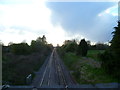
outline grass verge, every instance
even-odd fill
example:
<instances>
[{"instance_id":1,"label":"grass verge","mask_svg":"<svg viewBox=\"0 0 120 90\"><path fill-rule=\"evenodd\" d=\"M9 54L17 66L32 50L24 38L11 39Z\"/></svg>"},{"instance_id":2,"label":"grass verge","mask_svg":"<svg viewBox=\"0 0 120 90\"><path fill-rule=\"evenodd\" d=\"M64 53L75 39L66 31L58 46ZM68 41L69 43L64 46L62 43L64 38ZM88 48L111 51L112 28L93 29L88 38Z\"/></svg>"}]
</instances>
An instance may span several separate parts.
<instances>
[{"instance_id":1,"label":"grass verge","mask_svg":"<svg viewBox=\"0 0 120 90\"><path fill-rule=\"evenodd\" d=\"M77 55L73 53L66 53L63 58L63 61L67 67L68 67L71 72L71 73L78 83L83 84L89 84L104 83L117 82L117 80L112 77L111 77L105 73L104 69L101 67L97 68L99 67L94 67L90 65L89 65L87 61L84 60L86 59L81 59L83 58L79 56L75 56ZM95 64L93 61L92 62ZM99 62L98 60L97 62Z\"/></svg>"},{"instance_id":2,"label":"grass verge","mask_svg":"<svg viewBox=\"0 0 120 90\"><path fill-rule=\"evenodd\" d=\"M98 61L100 60L98 55L105 52L105 50L88 50L87 57L91 58Z\"/></svg>"},{"instance_id":3,"label":"grass verge","mask_svg":"<svg viewBox=\"0 0 120 90\"><path fill-rule=\"evenodd\" d=\"M74 70L74 69L73 65L77 62L78 62L81 57L80 56L76 56L75 53L69 53L71 52L67 53L66 53L63 58L63 60L65 64L70 70Z\"/></svg>"}]
</instances>

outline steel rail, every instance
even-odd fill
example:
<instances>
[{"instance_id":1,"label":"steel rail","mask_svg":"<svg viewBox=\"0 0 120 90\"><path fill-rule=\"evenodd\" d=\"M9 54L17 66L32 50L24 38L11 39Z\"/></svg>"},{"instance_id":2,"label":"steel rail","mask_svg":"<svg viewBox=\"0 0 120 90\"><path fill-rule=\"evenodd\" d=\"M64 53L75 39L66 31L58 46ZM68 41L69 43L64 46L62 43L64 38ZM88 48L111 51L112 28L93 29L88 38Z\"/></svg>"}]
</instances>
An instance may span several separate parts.
<instances>
[{"instance_id":1,"label":"steel rail","mask_svg":"<svg viewBox=\"0 0 120 90\"><path fill-rule=\"evenodd\" d=\"M44 72L43 75L42 79L40 83L40 85L41 87L44 81L45 75L50 64L50 61L52 57L54 51L53 49L52 55L51 53L50 59L47 64Z\"/></svg>"},{"instance_id":2,"label":"steel rail","mask_svg":"<svg viewBox=\"0 0 120 90\"><path fill-rule=\"evenodd\" d=\"M59 84L61 84L60 80L61 81L62 79L62 83L65 87L66 88L67 88L67 84L63 70L63 69L59 61L55 59L56 64L57 72L60 72L58 74L59 80ZM55 53L57 57L57 53L55 51Z\"/></svg>"}]
</instances>

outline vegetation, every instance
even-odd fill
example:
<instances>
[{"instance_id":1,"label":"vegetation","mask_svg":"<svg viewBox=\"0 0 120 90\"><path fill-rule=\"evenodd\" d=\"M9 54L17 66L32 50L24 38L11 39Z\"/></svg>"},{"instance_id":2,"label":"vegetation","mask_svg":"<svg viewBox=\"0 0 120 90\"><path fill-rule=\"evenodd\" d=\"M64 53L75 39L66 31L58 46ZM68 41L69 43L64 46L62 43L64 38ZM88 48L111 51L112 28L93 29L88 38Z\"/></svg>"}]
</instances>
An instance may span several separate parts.
<instances>
[{"instance_id":1,"label":"vegetation","mask_svg":"<svg viewBox=\"0 0 120 90\"><path fill-rule=\"evenodd\" d=\"M116 82L120 82L120 74L119 69L120 61L119 57L120 53L120 21L118 21L118 26L113 28L116 30L113 33L113 37L111 41L111 46L106 45L108 44L99 43L92 45L91 46L90 41L85 41L85 39L82 39L79 43L79 44L74 40L66 40L62 46L58 46L57 49L60 55L64 62L67 66L73 75L76 80L80 83L93 83L91 84L98 83ZM24 42L16 44L11 42L9 46L4 46L3 44L3 63L2 61L3 67L3 74L2 72L3 80L4 82L8 82L13 85L18 85L25 84L25 80L28 75L32 73L33 76L34 74L34 73L42 64L51 51L53 47L52 45L48 44L47 43L46 38L43 34L43 38L39 37L35 40L31 40L31 46Z\"/></svg>"},{"instance_id":2,"label":"vegetation","mask_svg":"<svg viewBox=\"0 0 120 90\"><path fill-rule=\"evenodd\" d=\"M100 61L100 55L104 53L106 51L104 50L88 50L87 57L92 58L92 59Z\"/></svg>"},{"instance_id":3,"label":"vegetation","mask_svg":"<svg viewBox=\"0 0 120 90\"><path fill-rule=\"evenodd\" d=\"M106 74L105 70L102 68L100 62L87 58L85 59L79 56L78 56L74 53L66 53L63 58L63 60L65 64L69 69L71 72L71 73L77 82L81 84L89 84L102 83L117 82L117 80Z\"/></svg>"},{"instance_id":4,"label":"vegetation","mask_svg":"<svg viewBox=\"0 0 120 90\"><path fill-rule=\"evenodd\" d=\"M69 69L73 70L75 68L71 65L73 65L77 62L78 62L81 57L80 56L76 56L76 54L74 53L68 52L70 53L66 53L63 58L63 60L65 64L66 65L67 65Z\"/></svg>"},{"instance_id":5,"label":"vegetation","mask_svg":"<svg viewBox=\"0 0 120 90\"><path fill-rule=\"evenodd\" d=\"M113 28L116 30L113 33L113 39L111 40L111 44L110 46L106 45L108 44L98 43L94 45L91 45L89 40L86 42L83 38L80 42L79 45L71 45L71 47L68 43L68 41L70 42L74 42L73 41L67 40L67 42L66 42L62 45L64 46L58 47L58 51L61 56L61 59L62 57L64 62L72 72L73 75L76 80L80 83L99 83L116 82L120 82L120 74L119 69L120 61L119 57L120 53L120 21L118 21L118 26ZM93 65L89 65L89 64L93 64ZM84 58L82 57L83 55L84 57ZM95 63L97 65L94 65ZM66 49L69 48L68 50ZM87 52L88 49L88 54ZM88 57L85 57L86 56ZM100 64L97 64L98 63ZM100 67L97 67L98 66Z\"/></svg>"},{"instance_id":6,"label":"vegetation","mask_svg":"<svg viewBox=\"0 0 120 90\"><path fill-rule=\"evenodd\" d=\"M118 82L120 82L120 74L119 70L120 60L119 56L120 54L120 39L119 41L120 37L120 21L118 21L118 26L113 28L116 30L113 32L113 37L111 41L111 45L109 49L104 52L106 53L102 54L100 55L102 56L100 56L103 63L102 64L102 65L108 74L118 79Z\"/></svg>"},{"instance_id":7,"label":"vegetation","mask_svg":"<svg viewBox=\"0 0 120 90\"><path fill-rule=\"evenodd\" d=\"M14 44L10 45L10 52L15 53L13 54L21 55L22 54L23 55L30 54L31 51L29 50L31 49L29 45L26 43L20 43L18 44Z\"/></svg>"},{"instance_id":8,"label":"vegetation","mask_svg":"<svg viewBox=\"0 0 120 90\"><path fill-rule=\"evenodd\" d=\"M75 40L69 41L71 40L68 40L64 42L64 46L63 47L66 53L67 52L76 52L77 48L77 44Z\"/></svg>"},{"instance_id":9,"label":"vegetation","mask_svg":"<svg viewBox=\"0 0 120 90\"><path fill-rule=\"evenodd\" d=\"M88 46L86 41L84 40L86 39L82 39L79 44L77 50L77 55L86 56L87 54Z\"/></svg>"},{"instance_id":10,"label":"vegetation","mask_svg":"<svg viewBox=\"0 0 120 90\"><path fill-rule=\"evenodd\" d=\"M88 44L88 49L91 50L105 50L109 48L109 45L102 43L95 43L97 44L93 45Z\"/></svg>"},{"instance_id":11,"label":"vegetation","mask_svg":"<svg viewBox=\"0 0 120 90\"><path fill-rule=\"evenodd\" d=\"M3 46L2 66L3 66L2 69L2 78L3 84L7 84L5 83L12 85L25 85L26 83L26 77L30 74L32 74L32 79L35 74L35 73L41 66L44 62L44 61L50 54L52 50L53 46L51 44L47 44L46 38L43 34L43 38L39 37L35 40L33 40L31 41L31 45L28 45L28 44L24 42L16 44L14 43L9 44L9 46Z\"/></svg>"}]
</instances>

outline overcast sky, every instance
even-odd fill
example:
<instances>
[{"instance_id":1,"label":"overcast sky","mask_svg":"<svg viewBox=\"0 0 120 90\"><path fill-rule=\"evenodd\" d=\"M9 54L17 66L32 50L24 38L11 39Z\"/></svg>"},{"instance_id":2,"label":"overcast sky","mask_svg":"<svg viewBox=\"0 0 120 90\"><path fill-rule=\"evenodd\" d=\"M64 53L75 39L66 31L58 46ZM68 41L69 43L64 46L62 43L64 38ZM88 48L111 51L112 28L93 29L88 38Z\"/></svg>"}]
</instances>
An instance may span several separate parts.
<instances>
[{"instance_id":1,"label":"overcast sky","mask_svg":"<svg viewBox=\"0 0 120 90\"><path fill-rule=\"evenodd\" d=\"M106 42L110 41L112 37L111 33L114 29L112 28L117 25L118 17L118 3L116 2L45 2L45 0L0 0L0 39L6 46L9 42L13 42L18 43L24 41L22 40L26 40L29 44L31 40L35 40L38 37L44 35L46 36L48 43L52 43L53 45L60 44L60 45L67 39L80 39L84 38L91 41L92 42Z\"/></svg>"}]
</instances>

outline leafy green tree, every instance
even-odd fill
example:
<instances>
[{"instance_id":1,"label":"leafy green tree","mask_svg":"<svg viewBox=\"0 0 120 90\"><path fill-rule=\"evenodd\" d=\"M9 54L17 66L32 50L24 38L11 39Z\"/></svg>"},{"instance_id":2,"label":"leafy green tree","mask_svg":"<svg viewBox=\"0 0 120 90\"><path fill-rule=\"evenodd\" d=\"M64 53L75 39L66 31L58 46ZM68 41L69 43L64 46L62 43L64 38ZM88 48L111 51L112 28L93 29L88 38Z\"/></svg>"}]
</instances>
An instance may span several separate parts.
<instances>
[{"instance_id":1,"label":"leafy green tree","mask_svg":"<svg viewBox=\"0 0 120 90\"><path fill-rule=\"evenodd\" d=\"M44 34L42 38L40 37L39 36L36 40L32 40L31 43L31 48L32 52L36 52L43 53L47 54L47 53L51 52L51 51L53 48L52 44L47 44L46 38Z\"/></svg>"},{"instance_id":2,"label":"leafy green tree","mask_svg":"<svg viewBox=\"0 0 120 90\"><path fill-rule=\"evenodd\" d=\"M63 47L66 53L67 52L76 52L77 46L78 46L75 40L66 40L64 43Z\"/></svg>"},{"instance_id":3,"label":"leafy green tree","mask_svg":"<svg viewBox=\"0 0 120 90\"><path fill-rule=\"evenodd\" d=\"M77 47L77 43L76 42L73 42L69 43L66 47L66 52L76 52Z\"/></svg>"},{"instance_id":4,"label":"leafy green tree","mask_svg":"<svg viewBox=\"0 0 120 90\"><path fill-rule=\"evenodd\" d=\"M119 56L120 54L120 21L118 21L118 26L113 28L116 30L113 32L113 37L111 41L111 49L115 54Z\"/></svg>"},{"instance_id":5,"label":"leafy green tree","mask_svg":"<svg viewBox=\"0 0 120 90\"><path fill-rule=\"evenodd\" d=\"M119 59L120 55L120 21L118 21L118 26L113 28L116 30L113 32L113 37L111 41L111 48L110 49L112 50L114 57L113 61L112 59L113 62L112 67L113 65L113 69L116 73L116 76L119 76L119 81L120 79L120 72L118 72L120 67L119 64L120 66L120 57Z\"/></svg>"},{"instance_id":6,"label":"leafy green tree","mask_svg":"<svg viewBox=\"0 0 120 90\"><path fill-rule=\"evenodd\" d=\"M82 39L79 44L78 47L77 51L77 55L86 56L87 55L88 47L87 42L84 40L86 39Z\"/></svg>"},{"instance_id":7,"label":"leafy green tree","mask_svg":"<svg viewBox=\"0 0 120 90\"><path fill-rule=\"evenodd\" d=\"M43 43L46 44L47 44L46 38L45 35L43 35L42 40Z\"/></svg>"},{"instance_id":8,"label":"leafy green tree","mask_svg":"<svg viewBox=\"0 0 120 90\"><path fill-rule=\"evenodd\" d=\"M64 43L64 45L67 45L71 43L73 41L71 40L65 40Z\"/></svg>"},{"instance_id":9,"label":"leafy green tree","mask_svg":"<svg viewBox=\"0 0 120 90\"><path fill-rule=\"evenodd\" d=\"M14 44L10 45L10 51L15 54L19 54L17 55L21 54L26 55L24 54L28 54L32 51L29 50L31 50L29 45L26 43L17 43L19 44Z\"/></svg>"},{"instance_id":10,"label":"leafy green tree","mask_svg":"<svg viewBox=\"0 0 120 90\"><path fill-rule=\"evenodd\" d=\"M32 52L36 52L40 49L38 49L39 46L35 40L32 40L31 43L31 48Z\"/></svg>"},{"instance_id":11,"label":"leafy green tree","mask_svg":"<svg viewBox=\"0 0 120 90\"><path fill-rule=\"evenodd\" d=\"M42 44L47 44L46 38L44 34L42 38L40 37L39 36L36 40L36 42L38 42Z\"/></svg>"},{"instance_id":12,"label":"leafy green tree","mask_svg":"<svg viewBox=\"0 0 120 90\"><path fill-rule=\"evenodd\" d=\"M110 47L106 44L102 43L97 43L96 46L96 50L104 50Z\"/></svg>"},{"instance_id":13,"label":"leafy green tree","mask_svg":"<svg viewBox=\"0 0 120 90\"><path fill-rule=\"evenodd\" d=\"M116 30L113 32L113 37L111 41L111 45L109 49L105 51L105 53L101 55L102 65L105 69L108 74L116 78L120 81L120 74L119 70L120 66L119 67L120 63L120 57L119 59L120 55L120 21L118 21L118 26L113 28Z\"/></svg>"}]
</instances>

